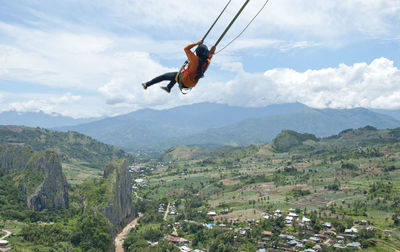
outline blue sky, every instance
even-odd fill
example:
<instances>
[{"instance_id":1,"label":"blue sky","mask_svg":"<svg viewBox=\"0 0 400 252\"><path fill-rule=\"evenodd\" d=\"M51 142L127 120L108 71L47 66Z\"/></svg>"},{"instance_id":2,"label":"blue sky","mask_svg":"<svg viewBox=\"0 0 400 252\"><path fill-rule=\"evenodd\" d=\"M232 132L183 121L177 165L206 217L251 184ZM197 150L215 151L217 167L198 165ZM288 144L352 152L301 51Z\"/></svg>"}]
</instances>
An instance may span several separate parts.
<instances>
[{"instance_id":1,"label":"blue sky","mask_svg":"<svg viewBox=\"0 0 400 252\"><path fill-rule=\"evenodd\" d=\"M161 0L103 0L81 1L75 0L53 1L0 0L0 111L41 111L76 117L109 116L121 114L143 108L166 108L198 102L216 102L240 106L265 106L271 104L299 101L311 107L324 108L349 108L356 107L400 109L400 72L399 68L400 46L400 0L272 0L244 34L230 46L215 56L205 78L186 96L180 94L176 87L170 95L155 86L144 91L139 84L167 71L176 71L185 59L184 46L201 38L227 1ZM263 4L265 0L252 0L221 43L221 48L240 32ZM232 0L231 4L205 42L209 47L213 44L244 1Z\"/></svg>"}]
</instances>

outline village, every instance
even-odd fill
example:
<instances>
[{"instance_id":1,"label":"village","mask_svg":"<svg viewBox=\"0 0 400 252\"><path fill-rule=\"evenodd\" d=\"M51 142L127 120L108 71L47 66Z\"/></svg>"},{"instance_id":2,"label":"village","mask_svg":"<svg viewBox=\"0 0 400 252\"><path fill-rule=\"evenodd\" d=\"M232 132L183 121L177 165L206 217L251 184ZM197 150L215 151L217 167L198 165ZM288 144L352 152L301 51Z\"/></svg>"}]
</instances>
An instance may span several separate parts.
<instances>
[{"instance_id":1,"label":"village","mask_svg":"<svg viewBox=\"0 0 400 252\"><path fill-rule=\"evenodd\" d=\"M234 232L236 237L251 238L254 234L253 230L261 230L258 235L259 239L257 243L257 252L272 251L295 251L316 252L321 251L325 248L332 248L336 250L340 250L351 249L358 250L362 248L362 240L365 234L375 234L379 231L370 224L367 220L355 221L350 227L346 227L342 230L337 230L331 222L322 220L319 217L317 222L299 209L291 208L287 210L276 209L270 212L263 212L259 219L248 219L247 222L241 222L237 219L226 222L221 222L221 217L230 210L224 209L218 213L211 210L206 213L207 217L214 221L208 222L200 222L192 220L175 221L172 225L174 231L161 238L177 246L183 252L200 252L205 250L191 248L192 243L188 237L193 236L188 232L184 232L181 227L186 223L193 225L197 225L210 230L215 229L223 230L221 232ZM159 203L158 213L164 214L164 222L169 218L173 219L180 214L177 209L174 202L170 202L167 207L165 203ZM135 179L133 189L135 190L147 186L145 179ZM278 222L281 222L280 232L276 233L273 226ZM384 230L381 236L391 236L391 230ZM360 232L363 234L361 238Z\"/></svg>"},{"instance_id":2,"label":"village","mask_svg":"<svg viewBox=\"0 0 400 252\"><path fill-rule=\"evenodd\" d=\"M332 223L332 218L326 218L326 220L320 216L318 218L310 212L303 210L291 208L284 210L276 209L263 212L259 218L249 219L245 221L237 219L224 220L224 215L228 213L229 209L225 208L217 211L212 209L208 210L195 210L199 214L207 217L203 221L186 219L182 219L181 215L186 216L178 211L185 211L173 201L167 203L164 202L159 204L157 212L163 215L163 222L171 226L173 231L164 235L162 239L171 243L179 247L180 251L192 251L196 252L209 251L194 245L192 240L194 234L182 227L187 224L199 226L208 230L218 229L221 232L233 232L235 241L243 238L248 239L257 240L256 245L257 252L270 251L296 251L317 252L328 248L336 250L358 250L367 246L365 240L378 235L384 238L391 236L391 230L380 230L372 225L369 221L365 220L355 221L351 223L345 221ZM133 188L135 194L142 189L148 187L148 180L147 171L152 171L150 167L138 167L131 171L141 178L134 179ZM152 245L156 245L158 241L149 241ZM158 168L164 164L157 164Z\"/></svg>"},{"instance_id":3,"label":"village","mask_svg":"<svg viewBox=\"0 0 400 252\"><path fill-rule=\"evenodd\" d=\"M346 228L343 233L338 233L330 222L326 222L320 221L319 225L324 228L318 231L314 230L310 225L311 219L304 216L300 218L293 208L288 211L282 211L277 209L270 215L266 213L263 217L258 220L251 219L247 221L247 226L243 227L236 227L239 223L233 222L232 224L200 223L195 221L185 220L183 221L200 225L208 229L219 228L225 231L233 231L241 236L247 236L253 228L261 224L262 220L277 219L279 218L285 222L285 229L292 229L294 224L302 228L303 232L286 232L278 234L278 242L276 248L271 248L274 234L270 231L263 231L261 240L257 244L258 249L257 252L270 251L295 251L316 252L320 251L324 248L346 249L347 248L361 249L361 245L358 234L362 229L368 231L375 232L374 227L368 226L368 222L364 220L350 228ZM198 252L203 251L198 249L189 249L190 241L182 237L179 237L176 231L163 238L179 247L181 251L189 251ZM180 229L181 223L179 222L174 222L174 230ZM207 216L216 217L216 212L210 211ZM390 235L390 231L386 230L384 235ZM176 214L175 210L171 210L170 215ZM309 236L306 238L302 237Z\"/></svg>"}]
</instances>

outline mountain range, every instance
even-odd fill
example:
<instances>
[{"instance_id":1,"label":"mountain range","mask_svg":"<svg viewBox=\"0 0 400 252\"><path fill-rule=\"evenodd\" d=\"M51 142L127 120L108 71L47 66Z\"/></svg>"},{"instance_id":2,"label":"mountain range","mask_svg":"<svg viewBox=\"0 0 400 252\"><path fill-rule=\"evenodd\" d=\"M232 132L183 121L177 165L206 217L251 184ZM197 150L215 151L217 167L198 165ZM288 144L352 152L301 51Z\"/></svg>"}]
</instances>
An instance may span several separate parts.
<instances>
[{"instance_id":1,"label":"mountain range","mask_svg":"<svg viewBox=\"0 0 400 252\"><path fill-rule=\"evenodd\" d=\"M172 146L181 145L224 145L237 146L253 144L263 144L269 142L284 129L293 130L302 133L310 133L320 137L325 137L337 134L343 130L362 127L370 125L379 129L395 128L400 126L400 110L369 110L364 108L344 109L315 109L300 103L279 104L256 108L231 106L223 104L207 103L199 103L162 110L146 109L136 111L123 115L101 119L80 124L60 127L56 126L50 128L61 131L74 131L85 134L105 143L115 145L127 151L157 150L164 150ZM11 122L7 124L15 124Z\"/></svg>"},{"instance_id":2,"label":"mountain range","mask_svg":"<svg viewBox=\"0 0 400 252\"><path fill-rule=\"evenodd\" d=\"M283 129L288 129L300 132L314 133L317 137L324 137L336 134L346 129L353 128L358 128L370 125L380 129L400 127L400 121L391 116L361 108L349 109L314 109L300 103L295 103L275 105L259 108L248 108L209 103L201 103L164 110L156 110L148 109L136 111L128 114L70 127L56 128L60 130L72 130L88 135L106 143L115 145L127 151L152 150L164 149L178 145L228 145L235 146L266 143L270 141Z\"/></svg>"}]
</instances>

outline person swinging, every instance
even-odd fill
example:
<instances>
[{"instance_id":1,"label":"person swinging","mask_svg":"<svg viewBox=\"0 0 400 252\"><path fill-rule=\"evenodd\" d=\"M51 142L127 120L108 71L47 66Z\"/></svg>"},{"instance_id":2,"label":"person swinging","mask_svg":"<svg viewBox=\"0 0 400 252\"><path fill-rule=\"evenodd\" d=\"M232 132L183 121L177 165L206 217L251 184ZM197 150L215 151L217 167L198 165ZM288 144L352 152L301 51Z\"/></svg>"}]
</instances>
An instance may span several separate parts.
<instances>
[{"instance_id":1,"label":"person swinging","mask_svg":"<svg viewBox=\"0 0 400 252\"><path fill-rule=\"evenodd\" d=\"M164 81L170 81L167 86L161 86L162 89L168 93L169 93L173 87L177 82L181 85L181 89L184 88L190 89L194 87L203 76L208 67L215 52L216 46L213 46L210 51L207 46L203 44L203 40L198 41L200 42L188 44L184 49L187 56L187 60L188 64L185 64L182 70L178 72L172 72L166 73L155 78L147 82L142 83L142 85L145 90L149 87L157 83ZM195 55L191 50L194 46L198 46L195 51Z\"/></svg>"},{"instance_id":2,"label":"person swinging","mask_svg":"<svg viewBox=\"0 0 400 252\"><path fill-rule=\"evenodd\" d=\"M215 52L216 47L220 42L238 17L249 2L251 0L246 0L238 12L226 28L215 44L209 51L207 47L203 42L232 0L229 0L226 5L202 39L198 42L187 45L184 49L188 59L182 67L180 71L167 73L159 76L147 82L142 83L142 85L145 90L150 86L163 81L170 81L167 86L161 88L169 93L174 85L178 82L182 93L185 94L182 90L182 88L186 88L190 89L194 87L203 76L208 67ZM269 0L266 1L262 8L239 35L240 36L257 16L268 2ZM194 46L198 46L195 51L195 55L191 50ZM228 43L229 46L238 36L235 39Z\"/></svg>"}]
</instances>

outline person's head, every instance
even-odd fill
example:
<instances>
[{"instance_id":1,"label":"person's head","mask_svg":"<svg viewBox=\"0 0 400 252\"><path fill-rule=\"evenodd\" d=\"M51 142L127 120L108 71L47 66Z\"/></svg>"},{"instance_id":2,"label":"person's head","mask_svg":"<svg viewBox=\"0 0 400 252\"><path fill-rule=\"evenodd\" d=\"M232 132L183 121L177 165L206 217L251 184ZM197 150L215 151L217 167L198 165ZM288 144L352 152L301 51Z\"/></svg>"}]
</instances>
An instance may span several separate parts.
<instances>
[{"instance_id":1,"label":"person's head","mask_svg":"<svg viewBox=\"0 0 400 252\"><path fill-rule=\"evenodd\" d=\"M201 44L196 48L195 52L197 56L201 59L206 60L209 56L209 50L207 46L203 44Z\"/></svg>"}]
</instances>

